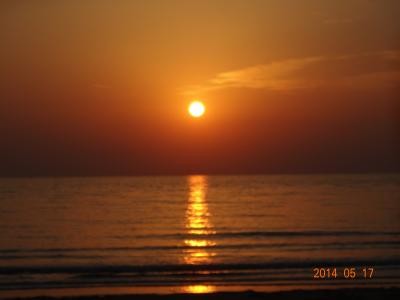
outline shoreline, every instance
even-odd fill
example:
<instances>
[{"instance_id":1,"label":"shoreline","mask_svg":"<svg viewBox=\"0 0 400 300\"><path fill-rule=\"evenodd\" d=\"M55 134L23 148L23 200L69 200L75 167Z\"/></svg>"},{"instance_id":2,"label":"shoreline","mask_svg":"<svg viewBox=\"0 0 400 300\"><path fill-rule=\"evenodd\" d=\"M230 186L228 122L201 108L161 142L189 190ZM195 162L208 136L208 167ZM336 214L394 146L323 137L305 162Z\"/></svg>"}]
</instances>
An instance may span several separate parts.
<instances>
[{"instance_id":1,"label":"shoreline","mask_svg":"<svg viewBox=\"0 0 400 300\"><path fill-rule=\"evenodd\" d=\"M235 292L219 292L196 294L186 293L164 294L113 294L105 295L99 294L95 295L75 296L42 296L24 297L2 298L0 295L0 299L15 300L29 299L34 300L44 299L51 300L75 300L79 299L90 300L126 300L130 299L157 300L174 300L193 299L209 299L213 300L220 299L254 299L267 299L271 300L278 299L323 299L327 300L334 299L392 299L400 297L400 288L396 287L388 288L351 288L329 289L300 290L261 292L251 290Z\"/></svg>"}]
</instances>

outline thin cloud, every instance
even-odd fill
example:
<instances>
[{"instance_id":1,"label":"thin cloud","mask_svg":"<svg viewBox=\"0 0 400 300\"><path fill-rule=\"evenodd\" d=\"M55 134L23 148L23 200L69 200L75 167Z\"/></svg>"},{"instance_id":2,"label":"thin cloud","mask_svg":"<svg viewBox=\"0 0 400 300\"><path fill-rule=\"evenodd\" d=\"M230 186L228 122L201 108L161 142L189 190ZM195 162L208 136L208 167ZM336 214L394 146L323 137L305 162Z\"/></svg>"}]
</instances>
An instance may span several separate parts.
<instances>
[{"instance_id":1,"label":"thin cloud","mask_svg":"<svg viewBox=\"0 0 400 300\"><path fill-rule=\"evenodd\" d=\"M279 91L288 91L296 89L301 89L325 86L340 85L348 86L352 84L358 87L364 84L374 85L400 83L400 51L381 51L383 52L366 53L335 56L319 56L277 61L266 64L253 66L241 69L220 73L201 84L185 86L181 89L181 93L185 95L196 95L211 91L232 88L265 89Z\"/></svg>"}]
</instances>

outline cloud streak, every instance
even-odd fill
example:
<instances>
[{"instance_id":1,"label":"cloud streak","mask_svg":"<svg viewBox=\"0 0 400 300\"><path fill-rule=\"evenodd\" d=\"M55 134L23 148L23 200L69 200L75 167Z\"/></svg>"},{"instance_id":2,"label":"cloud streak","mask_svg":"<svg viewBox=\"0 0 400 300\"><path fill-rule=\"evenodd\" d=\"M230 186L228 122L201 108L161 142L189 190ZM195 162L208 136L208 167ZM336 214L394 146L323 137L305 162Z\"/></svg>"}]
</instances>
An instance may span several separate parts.
<instances>
[{"instance_id":1,"label":"cloud streak","mask_svg":"<svg viewBox=\"0 0 400 300\"><path fill-rule=\"evenodd\" d=\"M264 89L274 91L288 91L296 89L303 89L330 86L343 86L366 87L400 83L400 51L381 51L383 52L366 53L336 56L319 56L276 61L266 64L257 65L241 69L220 73L201 84L184 86L181 90L181 94L193 96L216 90L235 88L260 89Z\"/></svg>"}]
</instances>

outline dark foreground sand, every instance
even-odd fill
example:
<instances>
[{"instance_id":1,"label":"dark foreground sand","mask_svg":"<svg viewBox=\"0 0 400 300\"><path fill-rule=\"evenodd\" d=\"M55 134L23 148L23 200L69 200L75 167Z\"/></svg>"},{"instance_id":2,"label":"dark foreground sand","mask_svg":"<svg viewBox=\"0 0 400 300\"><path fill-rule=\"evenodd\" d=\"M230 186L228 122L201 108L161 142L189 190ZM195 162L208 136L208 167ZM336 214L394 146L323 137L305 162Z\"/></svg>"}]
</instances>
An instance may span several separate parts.
<instances>
[{"instance_id":1,"label":"dark foreground sand","mask_svg":"<svg viewBox=\"0 0 400 300\"><path fill-rule=\"evenodd\" d=\"M221 292L205 294L182 294L160 295L151 295L147 294L143 295L118 295L71 297L61 297L57 298L47 297L42 297L28 298L31 300L47 299L48 300L75 300L79 299L90 300L126 300L130 299L157 300L174 300L193 299L197 300L204 299L210 300L223 299L254 299L267 299L271 300L280 299L322 299L326 300L351 299L400 299L400 288L370 288L362 289L359 288L355 289L321 290L315 290L307 291L303 290L282 292L274 292L268 293L248 291L244 292ZM20 299L29 299L27 298L17 298Z\"/></svg>"}]
</instances>

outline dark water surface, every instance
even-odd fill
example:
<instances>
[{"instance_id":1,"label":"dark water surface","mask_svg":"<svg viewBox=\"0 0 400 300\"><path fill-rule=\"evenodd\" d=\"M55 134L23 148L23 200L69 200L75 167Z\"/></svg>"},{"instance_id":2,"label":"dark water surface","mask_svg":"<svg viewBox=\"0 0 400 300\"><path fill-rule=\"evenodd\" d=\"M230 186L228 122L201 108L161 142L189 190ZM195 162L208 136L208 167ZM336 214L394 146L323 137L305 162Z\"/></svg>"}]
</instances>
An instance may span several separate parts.
<instances>
[{"instance_id":1,"label":"dark water surface","mask_svg":"<svg viewBox=\"0 0 400 300\"><path fill-rule=\"evenodd\" d=\"M0 295L6 291L28 289L107 287L154 288L163 291L207 292L217 290L238 290L252 287L263 290L276 289L357 286L400 286L400 175L370 175L210 176L168 177L54 178L18 179L0 179ZM313 267L337 267L337 279L313 279ZM364 279L363 267L374 267L373 279ZM344 278L344 268L353 268L356 273L356 279Z\"/></svg>"}]
</instances>

